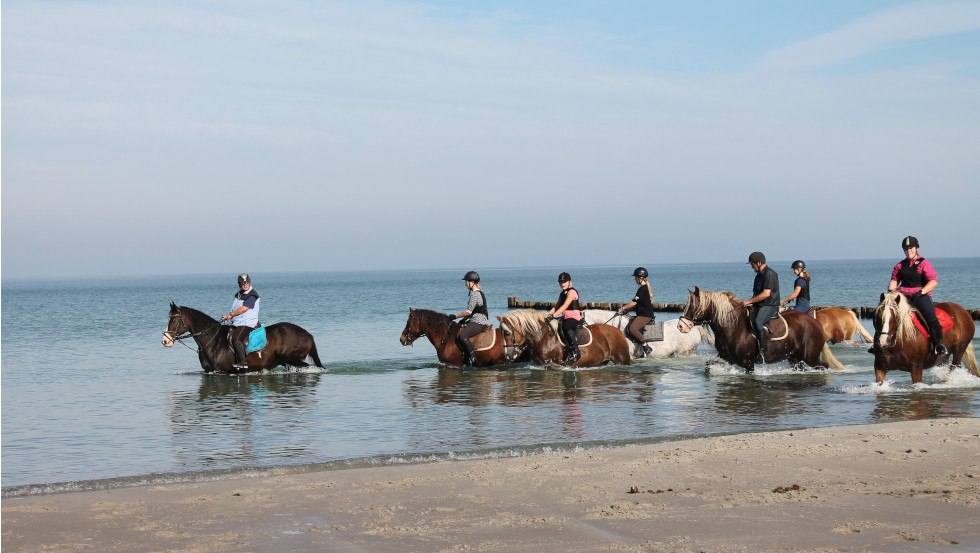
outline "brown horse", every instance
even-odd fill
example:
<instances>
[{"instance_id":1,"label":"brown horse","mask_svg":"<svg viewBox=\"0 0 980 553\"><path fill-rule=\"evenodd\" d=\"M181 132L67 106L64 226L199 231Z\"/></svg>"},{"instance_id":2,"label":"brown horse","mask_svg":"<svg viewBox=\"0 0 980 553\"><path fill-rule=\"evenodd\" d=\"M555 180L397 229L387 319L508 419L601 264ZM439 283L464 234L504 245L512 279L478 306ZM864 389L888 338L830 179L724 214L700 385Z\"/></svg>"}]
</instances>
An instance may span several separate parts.
<instances>
[{"instance_id":1,"label":"brown horse","mask_svg":"<svg viewBox=\"0 0 980 553\"><path fill-rule=\"evenodd\" d=\"M510 351L517 352L530 351L532 357L537 364L559 364L565 347L559 341L556 325L546 323L544 312L527 309L510 312L499 319L501 326L501 331ZM573 366L578 367L589 367L598 366L610 362L620 365L632 365L629 345L623 333L618 328L604 324L594 324L587 327L592 333L591 344L579 346L582 356Z\"/></svg>"},{"instance_id":2,"label":"brown horse","mask_svg":"<svg viewBox=\"0 0 980 553\"><path fill-rule=\"evenodd\" d=\"M410 308L408 319L400 337L401 344L407 346L413 344L415 340L422 336L427 336L430 342L435 347L439 361L451 365L462 366L464 362L463 354L455 340L462 325L454 322L449 315L425 309L416 309ZM509 362L527 359L527 354L519 355L510 360L505 353L504 342L499 329L494 329L494 342L491 348L474 352L476 361L475 366L482 367L497 365Z\"/></svg>"},{"instance_id":3,"label":"brown horse","mask_svg":"<svg viewBox=\"0 0 980 553\"><path fill-rule=\"evenodd\" d=\"M888 370L900 370L910 372L913 384L922 382L924 369L932 367L940 361L928 339L916 329L913 320L917 312L904 295L896 291L883 294L874 319L876 342L873 350L875 358L874 367L877 384L882 384ZM972 341L975 333L975 325L969 313L959 304L948 302L935 303L935 309L944 311L953 318L953 327L943 333L944 342L950 353L951 366L965 366L972 375L980 377Z\"/></svg>"},{"instance_id":4,"label":"brown horse","mask_svg":"<svg viewBox=\"0 0 980 553\"><path fill-rule=\"evenodd\" d=\"M228 326L193 308L178 306L171 302L168 326L161 341L165 347L171 347L177 342L192 336L196 343L200 363L205 372L237 373L261 371L281 365L295 367L307 367L306 357L311 357L316 367L323 367L318 355L313 337L309 332L295 324L284 322L266 326L267 345L260 350L248 353L246 372L233 368L235 356L228 339Z\"/></svg>"},{"instance_id":5,"label":"brown horse","mask_svg":"<svg viewBox=\"0 0 980 553\"><path fill-rule=\"evenodd\" d=\"M834 344L847 341L856 344L852 339L855 333L859 334L862 340L867 343L873 342L873 338L860 322L854 311L837 307L825 307L814 312L814 316L823 328L826 340Z\"/></svg>"},{"instance_id":6,"label":"brown horse","mask_svg":"<svg viewBox=\"0 0 980 553\"><path fill-rule=\"evenodd\" d=\"M690 295L678 324L681 332L689 332L695 324L708 324L714 332L716 349L723 360L740 366L751 372L754 368L758 351L758 341L750 328L747 308L742 307L740 301L731 292L705 291L695 288ZM821 326L815 319L797 311L790 311L782 314L788 327L783 338L782 331L774 329L769 345L767 362L776 362L786 360L794 364L802 363L812 367L839 369L845 368L833 355L826 343Z\"/></svg>"}]
</instances>

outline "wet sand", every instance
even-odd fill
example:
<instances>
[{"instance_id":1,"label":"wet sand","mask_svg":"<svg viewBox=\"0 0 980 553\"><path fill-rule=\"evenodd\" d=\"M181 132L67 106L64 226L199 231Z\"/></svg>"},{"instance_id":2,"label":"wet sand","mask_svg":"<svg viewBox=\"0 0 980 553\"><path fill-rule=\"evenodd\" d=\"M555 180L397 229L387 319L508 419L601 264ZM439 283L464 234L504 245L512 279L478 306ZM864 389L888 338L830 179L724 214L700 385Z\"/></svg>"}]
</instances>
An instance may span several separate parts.
<instances>
[{"instance_id":1,"label":"wet sand","mask_svg":"<svg viewBox=\"0 0 980 553\"><path fill-rule=\"evenodd\" d=\"M530 457L298 473L201 483L164 485L8 499L2 501L2 548L4 552L75 551L300 552L311 551L372 552L579 552L704 551L713 552L800 551L980 551L980 419L960 418L729 436L604 450L535 455Z\"/></svg>"}]
</instances>

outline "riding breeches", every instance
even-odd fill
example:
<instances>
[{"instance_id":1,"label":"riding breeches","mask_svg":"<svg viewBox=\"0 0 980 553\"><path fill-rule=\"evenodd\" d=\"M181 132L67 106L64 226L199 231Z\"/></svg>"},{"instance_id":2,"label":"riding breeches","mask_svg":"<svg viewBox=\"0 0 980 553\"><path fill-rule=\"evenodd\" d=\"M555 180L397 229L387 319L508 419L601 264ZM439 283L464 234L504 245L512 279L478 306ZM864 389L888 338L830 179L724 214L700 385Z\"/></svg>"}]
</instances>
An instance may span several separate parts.
<instances>
[{"instance_id":1,"label":"riding breeches","mask_svg":"<svg viewBox=\"0 0 980 553\"><path fill-rule=\"evenodd\" d=\"M753 306L752 312L750 314L750 323L755 334L759 336L761 331L769 320L778 314L778 306L762 305L760 306Z\"/></svg>"},{"instance_id":2,"label":"riding breeches","mask_svg":"<svg viewBox=\"0 0 980 553\"><path fill-rule=\"evenodd\" d=\"M628 324L626 336L640 345L644 342L642 332L644 327L651 322L654 318L638 315Z\"/></svg>"},{"instance_id":3,"label":"riding breeches","mask_svg":"<svg viewBox=\"0 0 980 553\"><path fill-rule=\"evenodd\" d=\"M229 340L236 355L236 359L238 363L244 363L246 360L246 349L245 342L247 342L249 335L253 328L246 326L234 326L229 331Z\"/></svg>"},{"instance_id":4,"label":"riding breeches","mask_svg":"<svg viewBox=\"0 0 980 553\"><path fill-rule=\"evenodd\" d=\"M564 318L561 321L560 327L562 334L565 338L566 343L569 347L578 348L578 328L580 327L581 321L576 319Z\"/></svg>"},{"instance_id":5,"label":"riding breeches","mask_svg":"<svg viewBox=\"0 0 980 553\"><path fill-rule=\"evenodd\" d=\"M457 340L468 340L486 330L488 326L475 323L467 323L462 326L457 336Z\"/></svg>"},{"instance_id":6,"label":"riding breeches","mask_svg":"<svg viewBox=\"0 0 980 553\"><path fill-rule=\"evenodd\" d=\"M938 322L933 303L931 297L924 294L920 294L914 299L909 297L910 302L922 315L926 322L930 325L934 324L934 322Z\"/></svg>"}]
</instances>

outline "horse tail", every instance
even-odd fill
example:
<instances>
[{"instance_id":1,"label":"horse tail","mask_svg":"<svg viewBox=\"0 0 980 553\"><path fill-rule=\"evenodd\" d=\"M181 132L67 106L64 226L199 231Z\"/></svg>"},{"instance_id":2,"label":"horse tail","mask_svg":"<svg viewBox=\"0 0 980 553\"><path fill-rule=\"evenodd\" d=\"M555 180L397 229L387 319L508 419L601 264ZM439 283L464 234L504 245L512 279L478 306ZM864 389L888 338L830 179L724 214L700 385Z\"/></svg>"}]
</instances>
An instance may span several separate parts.
<instances>
[{"instance_id":1,"label":"horse tail","mask_svg":"<svg viewBox=\"0 0 980 553\"><path fill-rule=\"evenodd\" d=\"M962 361L963 365L967 368L972 375L980 377L980 373L973 344L970 342L967 346Z\"/></svg>"},{"instance_id":2,"label":"horse tail","mask_svg":"<svg viewBox=\"0 0 980 553\"><path fill-rule=\"evenodd\" d=\"M872 335L867 331L861 323L854 311L848 310L854 320L856 326L856 330L861 337L864 343L872 343L873 339Z\"/></svg>"},{"instance_id":3,"label":"horse tail","mask_svg":"<svg viewBox=\"0 0 980 553\"><path fill-rule=\"evenodd\" d=\"M840 370L847 368L838 361L832 352L827 343L823 343L819 359L820 363L831 369Z\"/></svg>"},{"instance_id":4,"label":"horse tail","mask_svg":"<svg viewBox=\"0 0 980 553\"><path fill-rule=\"evenodd\" d=\"M320 368L324 368L319 358L315 342L311 334L310 339L311 347L309 355L314 362L315 366Z\"/></svg>"}]
</instances>

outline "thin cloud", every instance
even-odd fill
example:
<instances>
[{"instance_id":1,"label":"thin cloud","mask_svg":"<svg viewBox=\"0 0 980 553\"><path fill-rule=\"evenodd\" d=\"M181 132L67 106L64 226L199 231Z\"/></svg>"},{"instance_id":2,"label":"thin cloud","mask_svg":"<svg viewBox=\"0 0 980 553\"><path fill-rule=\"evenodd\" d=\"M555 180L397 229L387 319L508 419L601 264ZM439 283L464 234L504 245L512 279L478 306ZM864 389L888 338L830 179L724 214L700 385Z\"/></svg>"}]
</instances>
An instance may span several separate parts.
<instances>
[{"instance_id":1,"label":"thin cloud","mask_svg":"<svg viewBox=\"0 0 980 553\"><path fill-rule=\"evenodd\" d=\"M760 63L760 69L772 71L788 71L829 66L885 49L904 42L915 40L980 30L980 2L958 2L945 4L926 3L900 7L881 11L826 33L799 41L769 53Z\"/></svg>"}]
</instances>

